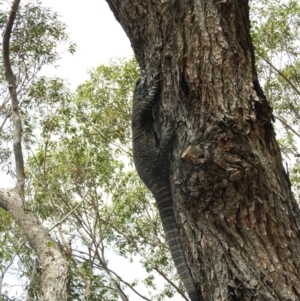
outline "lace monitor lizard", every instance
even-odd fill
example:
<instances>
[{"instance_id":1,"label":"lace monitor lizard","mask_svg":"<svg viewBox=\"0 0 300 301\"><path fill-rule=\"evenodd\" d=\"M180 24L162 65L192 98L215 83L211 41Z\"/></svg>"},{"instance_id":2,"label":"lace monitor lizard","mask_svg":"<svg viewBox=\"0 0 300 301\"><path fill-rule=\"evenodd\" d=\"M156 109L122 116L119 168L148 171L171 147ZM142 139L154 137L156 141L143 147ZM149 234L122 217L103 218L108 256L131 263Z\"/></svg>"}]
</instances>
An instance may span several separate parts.
<instances>
[{"instance_id":1,"label":"lace monitor lizard","mask_svg":"<svg viewBox=\"0 0 300 301\"><path fill-rule=\"evenodd\" d=\"M175 132L170 125L165 126L162 132L161 139L158 139L155 131L153 127L153 108L160 95L160 84L159 75L155 76L151 81L149 86L147 86L147 78L144 71L137 81L133 97L132 120L133 154L134 162L138 173L140 177L152 193L157 203L158 208L163 227L169 247L179 275L187 291L191 301L199 301L197 293L183 250L173 208L169 178L169 163L175 137Z\"/></svg>"}]
</instances>

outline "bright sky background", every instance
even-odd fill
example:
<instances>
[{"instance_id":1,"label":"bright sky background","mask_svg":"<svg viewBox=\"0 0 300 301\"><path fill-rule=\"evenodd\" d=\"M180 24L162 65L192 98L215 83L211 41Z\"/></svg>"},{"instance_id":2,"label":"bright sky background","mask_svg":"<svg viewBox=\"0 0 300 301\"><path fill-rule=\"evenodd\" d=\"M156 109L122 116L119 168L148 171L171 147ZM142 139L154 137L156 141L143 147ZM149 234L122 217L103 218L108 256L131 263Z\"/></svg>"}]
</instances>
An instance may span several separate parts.
<instances>
[{"instance_id":1,"label":"bright sky background","mask_svg":"<svg viewBox=\"0 0 300 301\"><path fill-rule=\"evenodd\" d=\"M57 70L55 70L55 74L68 80L72 87L75 87L82 83L87 77L87 71L92 68L97 66L102 63L106 63L112 58L117 57L125 57L129 58L133 56L133 52L131 48L129 40L118 22L116 21L105 0L87 0L83 1L75 0L42 0L42 5L52 8L61 15L61 19L67 26L67 31L70 35L71 40L77 44L77 52L73 55L68 53L62 54L62 60L58 63L61 67Z\"/></svg>"}]
</instances>

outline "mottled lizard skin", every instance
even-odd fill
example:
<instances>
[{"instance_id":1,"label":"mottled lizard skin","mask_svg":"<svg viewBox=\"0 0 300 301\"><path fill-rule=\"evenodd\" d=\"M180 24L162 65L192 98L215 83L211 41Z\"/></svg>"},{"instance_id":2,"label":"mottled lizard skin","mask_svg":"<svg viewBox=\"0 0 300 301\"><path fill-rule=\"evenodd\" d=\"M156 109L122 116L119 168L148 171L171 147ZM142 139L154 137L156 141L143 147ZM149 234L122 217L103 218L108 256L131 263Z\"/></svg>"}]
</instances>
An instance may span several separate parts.
<instances>
[{"instance_id":1,"label":"mottled lizard skin","mask_svg":"<svg viewBox=\"0 0 300 301\"><path fill-rule=\"evenodd\" d=\"M153 127L153 107L159 98L160 92L160 83L158 75L153 78L151 83L147 87L146 76L143 71L136 84L133 99L132 122L133 152L134 162L138 173L140 177L152 193L157 203L158 208L163 227L169 247L179 275L187 291L191 301L199 301L198 295L192 278L191 273L186 261L182 246L173 208L169 179L169 174L170 156L172 152L175 135L175 130L169 125L165 125L160 140L157 137Z\"/></svg>"}]
</instances>

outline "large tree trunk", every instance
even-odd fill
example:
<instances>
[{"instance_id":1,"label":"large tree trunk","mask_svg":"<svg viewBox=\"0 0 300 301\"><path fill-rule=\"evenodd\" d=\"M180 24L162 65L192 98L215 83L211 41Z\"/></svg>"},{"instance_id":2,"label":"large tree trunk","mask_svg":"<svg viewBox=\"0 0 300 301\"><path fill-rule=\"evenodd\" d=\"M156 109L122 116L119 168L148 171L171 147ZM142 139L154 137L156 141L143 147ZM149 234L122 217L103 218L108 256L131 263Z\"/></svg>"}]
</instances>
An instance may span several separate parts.
<instances>
[{"instance_id":1,"label":"large tree trunk","mask_svg":"<svg viewBox=\"0 0 300 301\"><path fill-rule=\"evenodd\" d=\"M160 128L166 118L177 125L176 140L173 151L170 178L175 211L187 260L202 300L300 300L300 241L299 208L292 195L289 180L282 165L280 152L271 122L271 109L261 90L257 80L250 32L248 0L203 1L175 0L107 0L116 18L127 33L141 68L151 77L160 72L162 83L161 99L156 114L155 127Z\"/></svg>"}]
</instances>

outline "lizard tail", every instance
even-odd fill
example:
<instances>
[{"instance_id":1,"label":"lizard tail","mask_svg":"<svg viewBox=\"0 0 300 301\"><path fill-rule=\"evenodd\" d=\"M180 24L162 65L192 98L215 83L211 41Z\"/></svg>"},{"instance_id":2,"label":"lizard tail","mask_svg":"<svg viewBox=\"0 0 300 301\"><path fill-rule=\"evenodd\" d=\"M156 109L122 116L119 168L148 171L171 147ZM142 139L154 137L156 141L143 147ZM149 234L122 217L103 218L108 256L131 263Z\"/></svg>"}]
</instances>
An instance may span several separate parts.
<instances>
[{"instance_id":1,"label":"lizard tail","mask_svg":"<svg viewBox=\"0 0 300 301\"><path fill-rule=\"evenodd\" d=\"M162 187L157 192L153 193L157 203L163 227L170 250L173 259L178 273L188 293L189 297L191 301L200 301L190 270L187 264L180 237L180 234L176 222L171 195L170 189L168 183Z\"/></svg>"}]
</instances>

